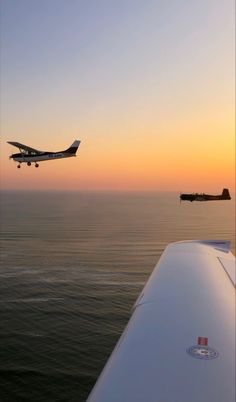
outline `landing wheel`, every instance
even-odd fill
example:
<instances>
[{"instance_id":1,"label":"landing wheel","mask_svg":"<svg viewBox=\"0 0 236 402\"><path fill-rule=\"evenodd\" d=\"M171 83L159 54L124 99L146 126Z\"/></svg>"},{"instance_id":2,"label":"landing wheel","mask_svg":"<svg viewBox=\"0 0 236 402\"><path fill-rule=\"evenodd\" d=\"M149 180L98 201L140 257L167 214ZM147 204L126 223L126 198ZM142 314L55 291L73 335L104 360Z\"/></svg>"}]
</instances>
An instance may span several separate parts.
<instances>
[{"instance_id":1,"label":"landing wheel","mask_svg":"<svg viewBox=\"0 0 236 402\"><path fill-rule=\"evenodd\" d=\"M30 166L31 166L31 162L27 162L27 165Z\"/></svg>"},{"instance_id":2,"label":"landing wheel","mask_svg":"<svg viewBox=\"0 0 236 402\"><path fill-rule=\"evenodd\" d=\"M38 168L39 166L39 164L37 163L35 163L35 167Z\"/></svg>"},{"instance_id":3,"label":"landing wheel","mask_svg":"<svg viewBox=\"0 0 236 402\"><path fill-rule=\"evenodd\" d=\"M22 167L21 166L20 164L18 165L17 166L18 169Z\"/></svg>"}]
</instances>

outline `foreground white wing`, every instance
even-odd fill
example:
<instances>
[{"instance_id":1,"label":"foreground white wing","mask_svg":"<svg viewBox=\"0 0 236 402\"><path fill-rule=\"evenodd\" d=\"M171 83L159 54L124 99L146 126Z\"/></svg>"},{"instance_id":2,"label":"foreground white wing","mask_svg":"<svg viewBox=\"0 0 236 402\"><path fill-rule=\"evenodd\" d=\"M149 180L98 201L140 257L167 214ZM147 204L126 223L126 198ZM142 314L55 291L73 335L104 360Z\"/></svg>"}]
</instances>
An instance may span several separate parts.
<instances>
[{"instance_id":1,"label":"foreground white wing","mask_svg":"<svg viewBox=\"0 0 236 402\"><path fill-rule=\"evenodd\" d=\"M235 279L235 258L229 250L229 242L189 241L170 244L166 249L134 307L132 316L124 332L89 397L87 402L235 402Z\"/></svg>"}]
</instances>

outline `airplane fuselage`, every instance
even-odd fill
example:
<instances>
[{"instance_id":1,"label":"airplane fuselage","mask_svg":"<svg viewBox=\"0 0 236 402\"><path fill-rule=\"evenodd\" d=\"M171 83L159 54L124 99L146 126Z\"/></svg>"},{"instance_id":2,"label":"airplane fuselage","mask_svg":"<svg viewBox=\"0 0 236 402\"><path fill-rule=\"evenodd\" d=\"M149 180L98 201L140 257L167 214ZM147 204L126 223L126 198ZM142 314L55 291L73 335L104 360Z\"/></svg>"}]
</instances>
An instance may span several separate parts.
<instances>
[{"instance_id":1,"label":"airplane fuselage","mask_svg":"<svg viewBox=\"0 0 236 402\"><path fill-rule=\"evenodd\" d=\"M13 160L21 163L36 162L51 160L56 159L66 158L74 156L77 156L74 154L65 153L61 152L57 153L50 152L52 153L46 152L48 153L43 153L35 155L31 154L29 155L25 154L25 155L20 153L14 154L11 157Z\"/></svg>"},{"instance_id":2,"label":"airplane fuselage","mask_svg":"<svg viewBox=\"0 0 236 402\"><path fill-rule=\"evenodd\" d=\"M222 200L226 200L231 198L226 198L221 195L217 195L199 194L182 194L181 196L181 200L194 201L207 201Z\"/></svg>"}]
</instances>

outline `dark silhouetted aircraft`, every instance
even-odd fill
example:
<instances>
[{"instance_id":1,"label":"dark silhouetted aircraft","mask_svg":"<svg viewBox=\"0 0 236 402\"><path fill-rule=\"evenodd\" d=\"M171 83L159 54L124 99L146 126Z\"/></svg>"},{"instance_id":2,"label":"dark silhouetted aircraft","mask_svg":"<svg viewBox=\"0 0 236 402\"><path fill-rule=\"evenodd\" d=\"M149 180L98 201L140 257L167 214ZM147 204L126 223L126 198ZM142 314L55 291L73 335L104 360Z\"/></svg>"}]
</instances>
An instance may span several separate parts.
<instances>
[{"instance_id":1,"label":"dark silhouetted aircraft","mask_svg":"<svg viewBox=\"0 0 236 402\"><path fill-rule=\"evenodd\" d=\"M230 194L228 189L224 188L226 189L223 189L222 194L218 195L213 195L202 193L182 194L184 193L180 194L180 200L189 201L191 202L196 201L205 201L224 200L230 200L231 198Z\"/></svg>"}]
</instances>

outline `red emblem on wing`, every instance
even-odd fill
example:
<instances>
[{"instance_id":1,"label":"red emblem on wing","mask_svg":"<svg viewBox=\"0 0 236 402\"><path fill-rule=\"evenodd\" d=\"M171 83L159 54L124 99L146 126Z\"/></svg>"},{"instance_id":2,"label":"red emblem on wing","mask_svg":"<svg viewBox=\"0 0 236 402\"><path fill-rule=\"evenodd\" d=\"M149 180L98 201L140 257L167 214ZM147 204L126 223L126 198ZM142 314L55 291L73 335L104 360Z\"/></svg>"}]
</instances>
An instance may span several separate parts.
<instances>
[{"instance_id":1,"label":"red emblem on wing","mask_svg":"<svg viewBox=\"0 0 236 402\"><path fill-rule=\"evenodd\" d=\"M208 344L208 338L204 337L198 337L198 345L207 346Z\"/></svg>"}]
</instances>

